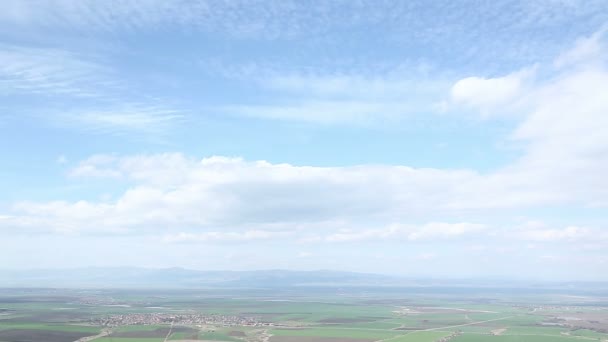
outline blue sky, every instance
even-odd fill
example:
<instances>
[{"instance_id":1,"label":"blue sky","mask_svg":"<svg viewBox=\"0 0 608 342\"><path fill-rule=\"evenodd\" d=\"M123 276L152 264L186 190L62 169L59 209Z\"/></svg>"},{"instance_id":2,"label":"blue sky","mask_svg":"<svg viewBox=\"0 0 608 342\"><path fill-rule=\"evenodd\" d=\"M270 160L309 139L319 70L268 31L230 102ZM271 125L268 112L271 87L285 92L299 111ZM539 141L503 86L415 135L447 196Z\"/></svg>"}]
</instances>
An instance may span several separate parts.
<instances>
[{"instance_id":1,"label":"blue sky","mask_svg":"<svg viewBox=\"0 0 608 342\"><path fill-rule=\"evenodd\" d=\"M203 269L334 269L438 277L495 277L607 280L608 256L608 182L604 175L608 173L608 7L604 1L254 1L7 1L0 4L0 232L4 268L111 266L184 267Z\"/></svg>"}]
</instances>

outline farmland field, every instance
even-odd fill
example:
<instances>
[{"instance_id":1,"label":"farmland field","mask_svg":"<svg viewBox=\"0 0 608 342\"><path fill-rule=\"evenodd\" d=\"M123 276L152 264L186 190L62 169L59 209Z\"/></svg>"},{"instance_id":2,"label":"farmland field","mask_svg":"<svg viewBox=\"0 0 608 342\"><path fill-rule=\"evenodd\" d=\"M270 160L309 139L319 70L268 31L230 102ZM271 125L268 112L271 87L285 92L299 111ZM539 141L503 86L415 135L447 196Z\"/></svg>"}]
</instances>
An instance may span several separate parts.
<instances>
[{"instance_id":1,"label":"farmland field","mask_svg":"<svg viewBox=\"0 0 608 342\"><path fill-rule=\"evenodd\" d=\"M420 291L413 289L389 290L381 289L349 289L328 288L277 291L255 290L109 290L0 289L0 342L67 342L80 341L113 342L212 341L237 342L408 342L563 342L608 341L608 300L602 295L569 296L554 293L541 295L537 294L481 293L472 290L465 294L438 290Z\"/></svg>"}]
</instances>

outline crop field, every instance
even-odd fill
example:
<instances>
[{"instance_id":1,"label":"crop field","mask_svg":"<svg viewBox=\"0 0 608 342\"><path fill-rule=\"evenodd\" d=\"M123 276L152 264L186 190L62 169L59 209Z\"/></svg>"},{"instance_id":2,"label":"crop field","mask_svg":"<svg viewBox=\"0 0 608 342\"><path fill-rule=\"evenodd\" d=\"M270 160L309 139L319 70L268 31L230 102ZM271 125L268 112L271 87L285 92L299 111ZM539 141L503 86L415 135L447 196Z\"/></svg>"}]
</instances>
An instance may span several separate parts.
<instances>
[{"instance_id":1,"label":"crop field","mask_svg":"<svg viewBox=\"0 0 608 342\"><path fill-rule=\"evenodd\" d=\"M36 290L0 289L0 342L154 342L179 341L258 342L556 342L582 342L589 341L608 342L608 301L604 297L548 295L544 296L496 294L481 295L472 291L469 295L426 293L402 291L364 290L285 291L155 290Z\"/></svg>"}]
</instances>

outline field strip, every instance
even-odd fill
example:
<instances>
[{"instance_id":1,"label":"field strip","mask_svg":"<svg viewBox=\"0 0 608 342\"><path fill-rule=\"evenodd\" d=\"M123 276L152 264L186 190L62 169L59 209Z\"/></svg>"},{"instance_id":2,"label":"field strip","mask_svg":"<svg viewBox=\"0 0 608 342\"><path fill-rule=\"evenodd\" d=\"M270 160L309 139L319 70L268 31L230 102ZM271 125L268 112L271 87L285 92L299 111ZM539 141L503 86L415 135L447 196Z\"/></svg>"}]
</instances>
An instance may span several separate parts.
<instances>
[{"instance_id":1,"label":"field strip","mask_svg":"<svg viewBox=\"0 0 608 342\"><path fill-rule=\"evenodd\" d=\"M112 331L110 330L112 329L104 329L98 334L93 336L89 336L83 337L75 341L76 342L87 342L91 341L110 335Z\"/></svg>"},{"instance_id":2,"label":"field strip","mask_svg":"<svg viewBox=\"0 0 608 342\"><path fill-rule=\"evenodd\" d=\"M352 330L373 331L384 331L382 332L391 331L395 331L394 329L384 328L377 328L357 327L344 327L328 325L324 325L322 326L307 326L308 329L308 327L324 329L339 330ZM281 329L288 330L289 330L289 328L283 328Z\"/></svg>"},{"instance_id":3,"label":"field strip","mask_svg":"<svg viewBox=\"0 0 608 342\"><path fill-rule=\"evenodd\" d=\"M510 316L499 318L482 321L480 321L468 323L458 325L448 326L436 328L430 328L416 331L431 331L445 329L453 328L457 327L473 325L502 320L510 318L515 317L515 315L511 315L513 316Z\"/></svg>"},{"instance_id":4,"label":"field strip","mask_svg":"<svg viewBox=\"0 0 608 342\"><path fill-rule=\"evenodd\" d=\"M417 332L430 331L438 331L438 330L454 328L459 327L479 324L496 321L502 320L514 317L516 316L514 315L510 316L509 316L493 319L468 323L456 325L433 328L430 328L417 330L413 330L403 334L389 338L380 340L377 341L380 342L384 342L399 338L400 337L413 333Z\"/></svg>"},{"instance_id":5,"label":"field strip","mask_svg":"<svg viewBox=\"0 0 608 342\"><path fill-rule=\"evenodd\" d=\"M549 337L568 338L575 338L583 340L589 340L598 341L598 339L596 338L585 336L570 335L568 336L559 335L543 334L504 334L499 336L545 336ZM463 334L487 335L491 335L490 334L482 332L463 332ZM451 331L439 331L442 332L448 333Z\"/></svg>"},{"instance_id":6,"label":"field strip","mask_svg":"<svg viewBox=\"0 0 608 342\"><path fill-rule=\"evenodd\" d=\"M172 320L169 331L164 340L164 342L167 342L172 332L173 326L174 326L174 322Z\"/></svg>"},{"instance_id":7,"label":"field strip","mask_svg":"<svg viewBox=\"0 0 608 342\"><path fill-rule=\"evenodd\" d=\"M472 313L491 313L496 314L500 312L485 310L467 309L463 308L451 307L436 307L430 306L428 307L420 307L418 308L426 309L430 309L449 310L464 311Z\"/></svg>"}]
</instances>

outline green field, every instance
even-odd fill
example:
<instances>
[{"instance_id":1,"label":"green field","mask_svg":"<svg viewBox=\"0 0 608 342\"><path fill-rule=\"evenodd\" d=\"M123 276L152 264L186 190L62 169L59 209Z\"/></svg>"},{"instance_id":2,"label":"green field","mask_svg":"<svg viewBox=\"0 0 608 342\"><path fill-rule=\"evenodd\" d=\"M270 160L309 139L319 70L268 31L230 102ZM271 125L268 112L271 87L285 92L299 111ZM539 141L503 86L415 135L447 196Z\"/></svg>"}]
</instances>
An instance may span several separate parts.
<instances>
[{"instance_id":1,"label":"green field","mask_svg":"<svg viewBox=\"0 0 608 342\"><path fill-rule=\"evenodd\" d=\"M363 295L358 292L337 294L332 291L308 291L286 292L258 291L254 292L209 290L205 291L138 291L134 290L114 291L45 290L29 291L25 295L18 291L2 290L0 297L0 342L72 342L82 337L99 335L93 342L147 342L196 340L201 341L246 342L447 342L535 342L608 341L608 305L605 298L585 298L580 304L575 301L558 304L561 297L518 295L486 295L481 298L474 292L468 296L445 294L426 294L402 292L368 292ZM255 324L235 323L244 318L252 319ZM201 321L188 321L189 317L203 317Z\"/></svg>"},{"instance_id":2,"label":"green field","mask_svg":"<svg viewBox=\"0 0 608 342\"><path fill-rule=\"evenodd\" d=\"M119 338L113 337L115 338L111 338L101 337L103 338L95 339L95 341L100 342L160 342L164 341L164 338Z\"/></svg>"}]
</instances>

